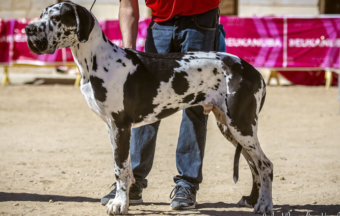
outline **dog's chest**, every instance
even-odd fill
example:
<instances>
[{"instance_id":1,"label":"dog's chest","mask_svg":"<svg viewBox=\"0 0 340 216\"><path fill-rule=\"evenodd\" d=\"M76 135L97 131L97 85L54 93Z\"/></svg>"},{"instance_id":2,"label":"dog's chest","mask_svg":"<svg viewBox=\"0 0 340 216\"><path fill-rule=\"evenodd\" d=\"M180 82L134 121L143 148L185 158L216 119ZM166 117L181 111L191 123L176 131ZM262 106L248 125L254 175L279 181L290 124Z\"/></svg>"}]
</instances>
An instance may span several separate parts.
<instances>
[{"instance_id":1,"label":"dog's chest","mask_svg":"<svg viewBox=\"0 0 340 216\"><path fill-rule=\"evenodd\" d=\"M81 91L90 109L99 116L101 117L105 115L104 114L103 106L100 105L97 101L94 96L94 92L93 90L90 82L86 83L81 86Z\"/></svg>"}]
</instances>

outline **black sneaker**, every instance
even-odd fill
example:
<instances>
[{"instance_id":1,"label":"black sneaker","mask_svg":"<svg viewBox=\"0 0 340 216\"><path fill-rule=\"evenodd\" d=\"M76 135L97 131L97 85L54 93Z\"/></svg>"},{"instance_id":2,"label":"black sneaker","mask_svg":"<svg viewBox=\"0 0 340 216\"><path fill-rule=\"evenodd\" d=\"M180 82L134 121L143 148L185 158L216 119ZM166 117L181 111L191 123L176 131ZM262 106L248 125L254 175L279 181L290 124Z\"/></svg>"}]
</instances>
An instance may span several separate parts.
<instances>
[{"instance_id":1,"label":"black sneaker","mask_svg":"<svg viewBox=\"0 0 340 216\"><path fill-rule=\"evenodd\" d=\"M192 209L196 207L197 203L196 202L196 190L189 187L187 187L180 185L176 185L174 189L172 191L170 195L170 199L173 199L170 205L171 209L176 210Z\"/></svg>"},{"instance_id":2,"label":"black sneaker","mask_svg":"<svg viewBox=\"0 0 340 216\"><path fill-rule=\"evenodd\" d=\"M130 188L129 195L129 203L132 204L141 204L143 203L142 196L142 191L143 189L139 187L135 184L132 184ZM112 190L109 194L105 196L101 199L101 203L102 205L106 205L109 201L110 199L114 199L116 194L116 183L112 184L115 186L114 190Z\"/></svg>"}]
</instances>

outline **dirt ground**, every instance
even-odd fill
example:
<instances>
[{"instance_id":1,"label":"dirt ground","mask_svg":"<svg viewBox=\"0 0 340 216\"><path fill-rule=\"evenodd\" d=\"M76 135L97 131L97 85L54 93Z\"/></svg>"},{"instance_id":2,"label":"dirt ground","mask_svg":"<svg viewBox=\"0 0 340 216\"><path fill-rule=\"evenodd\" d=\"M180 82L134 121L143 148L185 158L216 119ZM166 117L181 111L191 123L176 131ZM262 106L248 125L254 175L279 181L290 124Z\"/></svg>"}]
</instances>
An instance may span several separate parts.
<instances>
[{"instance_id":1,"label":"dirt ground","mask_svg":"<svg viewBox=\"0 0 340 216\"><path fill-rule=\"evenodd\" d=\"M100 205L99 200L111 190L110 186L114 181L112 152L104 123L89 109L79 89L71 86L55 85L29 86L0 86L0 215L106 215L106 208ZM275 215L314 215L336 215L340 210L340 124L339 103L337 99L337 87L326 90L322 87L291 87L268 87L266 102L259 118L259 137L263 150L274 165L273 199ZM210 114L203 172L204 178L197 195L198 209L186 211L171 211L169 195L174 186L172 178L177 172L175 161L175 153L181 117L181 112L163 120L159 133L157 149L153 168L148 178L149 186L143 193L144 205L130 206L130 215L253 215L251 208L241 208L236 205L242 195L249 195L251 188L251 175L245 160L241 158L239 183L235 184L232 179L232 165L234 148L220 133L215 123L214 116Z\"/></svg>"}]
</instances>

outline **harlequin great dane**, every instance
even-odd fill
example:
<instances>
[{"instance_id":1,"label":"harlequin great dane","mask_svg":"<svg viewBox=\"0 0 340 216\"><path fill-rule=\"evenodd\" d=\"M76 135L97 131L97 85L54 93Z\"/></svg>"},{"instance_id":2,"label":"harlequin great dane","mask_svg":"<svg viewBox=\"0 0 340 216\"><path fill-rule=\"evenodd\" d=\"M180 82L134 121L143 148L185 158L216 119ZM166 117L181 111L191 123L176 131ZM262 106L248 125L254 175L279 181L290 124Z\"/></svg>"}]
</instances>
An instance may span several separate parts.
<instances>
[{"instance_id":1,"label":"harlequin great dane","mask_svg":"<svg viewBox=\"0 0 340 216\"><path fill-rule=\"evenodd\" d=\"M130 185L134 180L131 169L129 152L131 128L149 124L171 115L180 110L194 106L203 106L205 115L212 111L215 115L217 124L223 134L236 148L234 163L234 181L238 180L238 161L241 152L244 156L251 170L253 179L253 187L250 195L242 197L238 204L253 207L256 213L272 213L272 192L273 166L261 149L257 134L258 124L258 116L264 102L266 93L265 83L260 73L245 61L237 57L226 53L206 52L175 53L163 54L151 54L118 47L107 39L94 16L86 9L71 2L64 2L50 6L43 10L40 19L26 26L27 42L31 51L37 54L53 54L56 49L70 47L75 61L81 73L81 90L89 106L105 123L113 146L115 166L114 171L117 183L117 189L116 198L108 202L107 207L109 214L124 214L128 212L129 189Z\"/></svg>"}]
</instances>

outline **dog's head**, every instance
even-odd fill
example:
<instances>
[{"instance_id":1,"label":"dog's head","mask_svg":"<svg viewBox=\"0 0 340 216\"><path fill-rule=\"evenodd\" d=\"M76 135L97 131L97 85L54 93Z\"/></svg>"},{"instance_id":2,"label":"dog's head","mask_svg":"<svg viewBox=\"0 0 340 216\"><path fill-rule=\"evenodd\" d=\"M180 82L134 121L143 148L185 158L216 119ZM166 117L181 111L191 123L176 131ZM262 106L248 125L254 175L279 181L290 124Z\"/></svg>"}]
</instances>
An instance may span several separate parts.
<instances>
[{"instance_id":1,"label":"dog's head","mask_svg":"<svg viewBox=\"0 0 340 216\"><path fill-rule=\"evenodd\" d=\"M30 49L33 53L40 54L53 54L56 49L73 46L80 42L85 43L88 39L94 25L95 21L93 17L87 9L72 2L64 2L52 5L44 9L38 21L35 21L25 27L27 38L27 42Z\"/></svg>"}]
</instances>

